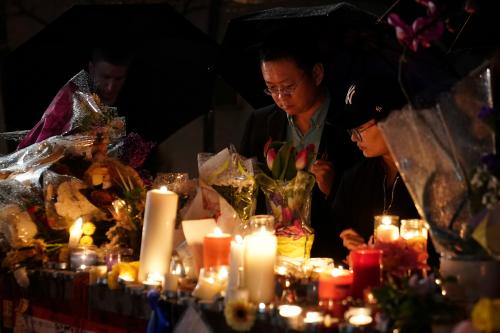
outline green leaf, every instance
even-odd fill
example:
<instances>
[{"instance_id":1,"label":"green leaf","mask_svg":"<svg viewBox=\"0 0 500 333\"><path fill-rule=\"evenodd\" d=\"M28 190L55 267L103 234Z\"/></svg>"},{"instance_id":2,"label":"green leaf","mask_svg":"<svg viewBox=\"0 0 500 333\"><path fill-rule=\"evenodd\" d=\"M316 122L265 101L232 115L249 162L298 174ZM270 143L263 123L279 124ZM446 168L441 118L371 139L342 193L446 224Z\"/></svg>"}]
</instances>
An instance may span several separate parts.
<instances>
[{"instance_id":1,"label":"green leaf","mask_svg":"<svg viewBox=\"0 0 500 333\"><path fill-rule=\"evenodd\" d=\"M278 179L281 173L281 166L282 162L281 155L278 150L278 152L274 161L273 164L271 172L274 179Z\"/></svg>"},{"instance_id":2,"label":"green leaf","mask_svg":"<svg viewBox=\"0 0 500 333\"><path fill-rule=\"evenodd\" d=\"M278 152L278 155L282 161L282 167L280 171L281 171L279 177L280 180L284 180L286 172L287 172L288 166L290 163L290 156L295 154L291 154L294 148L292 147L291 143L287 143L282 146Z\"/></svg>"}]
</instances>

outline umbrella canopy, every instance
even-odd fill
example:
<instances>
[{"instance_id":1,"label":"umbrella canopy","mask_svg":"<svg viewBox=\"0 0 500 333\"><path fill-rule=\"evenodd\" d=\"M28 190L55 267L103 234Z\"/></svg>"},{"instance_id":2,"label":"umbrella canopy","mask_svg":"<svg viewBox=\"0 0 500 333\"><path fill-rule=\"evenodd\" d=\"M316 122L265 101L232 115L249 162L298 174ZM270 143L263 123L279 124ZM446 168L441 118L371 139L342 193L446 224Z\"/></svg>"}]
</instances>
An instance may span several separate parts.
<instances>
[{"instance_id":1,"label":"umbrella canopy","mask_svg":"<svg viewBox=\"0 0 500 333\"><path fill-rule=\"evenodd\" d=\"M348 75L361 69L353 69L354 63L360 63L359 56L364 53L359 51L363 49L368 52L372 45L383 34L375 33L384 27L375 24L376 16L347 3L340 4L297 8L275 8L243 16L230 21L222 43L222 54L218 66L218 70L226 81L230 84L255 108L261 107L271 103L273 99L263 94L264 83L261 75L258 52L261 45L268 35L275 32L300 31L308 36L317 39L321 54L327 66L327 79L337 88L333 91L346 91L340 87L345 87L348 83ZM375 65L377 58L379 66L385 66L383 60L374 52L369 63ZM360 40L367 41L360 44Z\"/></svg>"},{"instance_id":2,"label":"umbrella canopy","mask_svg":"<svg viewBox=\"0 0 500 333\"><path fill-rule=\"evenodd\" d=\"M218 63L218 71L255 109L272 103L272 98L263 94L264 83L261 75L258 52L263 40L273 31L300 30L312 38L316 38L327 70L327 82L333 94L333 102L342 107L343 99L351 81L360 75L375 71L389 75L398 75L403 48L396 39L394 28L388 25L385 19L378 23L376 16L347 3L340 3L332 5L296 8L275 8L236 18L229 23L222 45L221 59ZM418 100L427 102L446 89L469 70L483 61L486 53L482 51L479 57L472 58L471 54L479 49L484 49L484 45L477 47L470 43L477 39L467 37L481 30L479 18L466 26L466 31L459 40L460 50L467 50L467 54L458 51L447 55L439 48L420 49L417 53L407 51L401 73L409 96L413 98L418 95L424 95ZM415 14L414 7L423 7L409 1L393 10ZM466 69L461 71L457 71L457 64ZM469 63L464 67L464 61Z\"/></svg>"},{"instance_id":3,"label":"umbrella canopy","mask_svg":"<svg viewBox=\"0 0 500 333\"><path fill-rule=\"evenodd\" d=\"M187 123L210 109L213 83L215 77L213 69L219 50L218 45L167 4L133 4L129 5L80 5L74 6L25 43L9 54L6 59L3 77L3 89L7 130L29 129L35 124L59 89L76 73L87 66L90 53L95 44L116 43L125 43L134 55L126 82L117 102L119 114L127 117L127 130L138 132L146 138L159 142Z\"/></svg>"}]
</instances>

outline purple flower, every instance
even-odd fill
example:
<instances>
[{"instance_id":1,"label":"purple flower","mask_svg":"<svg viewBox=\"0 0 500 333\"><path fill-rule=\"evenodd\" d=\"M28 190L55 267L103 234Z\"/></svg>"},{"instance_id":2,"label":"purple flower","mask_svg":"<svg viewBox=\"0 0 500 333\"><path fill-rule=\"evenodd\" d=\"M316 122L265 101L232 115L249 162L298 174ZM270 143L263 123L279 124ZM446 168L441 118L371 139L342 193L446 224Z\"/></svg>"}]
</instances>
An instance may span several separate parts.
<instances>
[{"instance_id":1,"label":"purple flower","mask_svg":"<svg viewBox=\"0 0 500 333\"><path fill-rule=\"evenodd\" d=\"M500 171L500 159L498 155L494 154L486 154L488 155L484 155L481 159L482 164L486 165L489 171L493 173L498 172Z\"/></svg>"},{"instance_id":2,"label":"purple flower","mask_svg":"<svg viewBox=\"0 0 500 333\"><path fill-rule=\"evenodd\" d=\"M487 119L491 117L497 113L496 109L485 105L480 110L478 117L483 120Z\"/></svg>"},{"instance_id":3,"label":"purple flower","mask_svg":"<svg viewBox=\"0 0 500 333\"><path fill-rule=\"evenodd\" d=\"M389 24L395 27L397 39L404 45L414 51L417 51L419 46L426 48L430 47L432 41L438 40L444 32L445 27L443 22L437 19L438 10L433 1L425 0L416 0L416 2L426 7L428 16L424 17L419 17L410 25L401 19L398 14L394 13L389 14L387 20Z\"/></svg>"}]
</instances>

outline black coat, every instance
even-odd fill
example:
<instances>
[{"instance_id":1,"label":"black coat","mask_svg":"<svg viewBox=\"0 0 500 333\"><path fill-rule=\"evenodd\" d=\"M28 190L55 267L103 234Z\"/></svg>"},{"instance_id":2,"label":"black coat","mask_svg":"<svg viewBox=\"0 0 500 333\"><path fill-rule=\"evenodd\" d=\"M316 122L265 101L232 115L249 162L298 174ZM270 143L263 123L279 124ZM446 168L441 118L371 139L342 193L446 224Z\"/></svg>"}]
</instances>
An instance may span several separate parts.
<instances>
[{"instance_id":1,"label":"black coat","mask_svg":"<svg viewBox=\"0 0 500 333\"><path fill-rule=\"evenodd\" d=\"M318 240L317 235L325 231L325 226L329 226L328 216L328 212L335 195L336 190L340 182L341 177L344 172L362 158L360 151L351 140L346 130L335 125L332 120L335 116L333 108L331 103L323 131L319 148L318 149L318 156L327 156L327 160L331 161L334 166L335 178L330 195L327 198L320 190L316 184L313 190L312 198L311 221L312 226L315 230L315 239L312 250L311 255L316 256L322 255L328 247L329 240L322 244L322 239ZM275 141L287 141L287 129L288 123L286 112L274 105L271 105L253 112L248 120L240 151L243 156L250 157L256 157L260 163L265 164L265 160L263 151L264 145L270 137ZM265 212L265 207L261 198L258 207L258 212Z\"/></svg>"},{"instance_id":2,"label":"black coat","mask_svg":"<svg viewBox=\"0 0 500 333\"><path fill-rule=\"evenodd\" d=\"M373 235L374 227L374 216L383 214L384 208L384 190L385 174L382 157L366 159L344 174L331 209L331 215L328 233L317 235L318 238L325 238L330 240L330 248L326 255L340 261L347 256L348 250L343 247L341 240L338 236L341 231L347 229L353 229L367 241ZM392 195L392 186L386 186L386 207L391 206L387 213L398 216L402 219L420 218L412 199L402 179L398 179L394 187L393 203L390 205Z\"/></svg>"}]
</instances>

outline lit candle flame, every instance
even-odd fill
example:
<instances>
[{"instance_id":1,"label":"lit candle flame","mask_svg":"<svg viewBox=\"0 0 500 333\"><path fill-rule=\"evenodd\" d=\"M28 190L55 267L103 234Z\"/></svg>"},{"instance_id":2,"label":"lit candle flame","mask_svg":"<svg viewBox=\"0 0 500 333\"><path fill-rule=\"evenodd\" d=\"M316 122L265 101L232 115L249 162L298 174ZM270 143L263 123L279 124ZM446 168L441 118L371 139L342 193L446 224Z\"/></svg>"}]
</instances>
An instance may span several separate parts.
<instances>
[{"instance_id":1,"label":"lit candle flame","mask_svg":"<svg viewBox=\"0 0 500 333\"><path fill-rule=\"evenodd\" d=\"M223 232L222 231L219 227L215 227L214 231L213 232L214 235L217 236L222 236Z\"/></svg>"},{"instance_id":2,"label":"lit candle flame","mask_svg":"<svg viewBox=\"0 0 500 333\"><path fill-rule=\"evenodd\" d=\"M234 239L236 243L241 244L243 243L243 239L241 235L239 235L239 234L235 236Z\"/></svg>"},{"instance_id":3,"label":"lit candle flame","mask_svg":"<svg viewBox=\"0 0 500 333\"><path fill-rule=\"evenodd\" d=\"M161 186L159 190L164 193L168 192L168 190L166 186Z\"/></svg>"}]
</instances>

